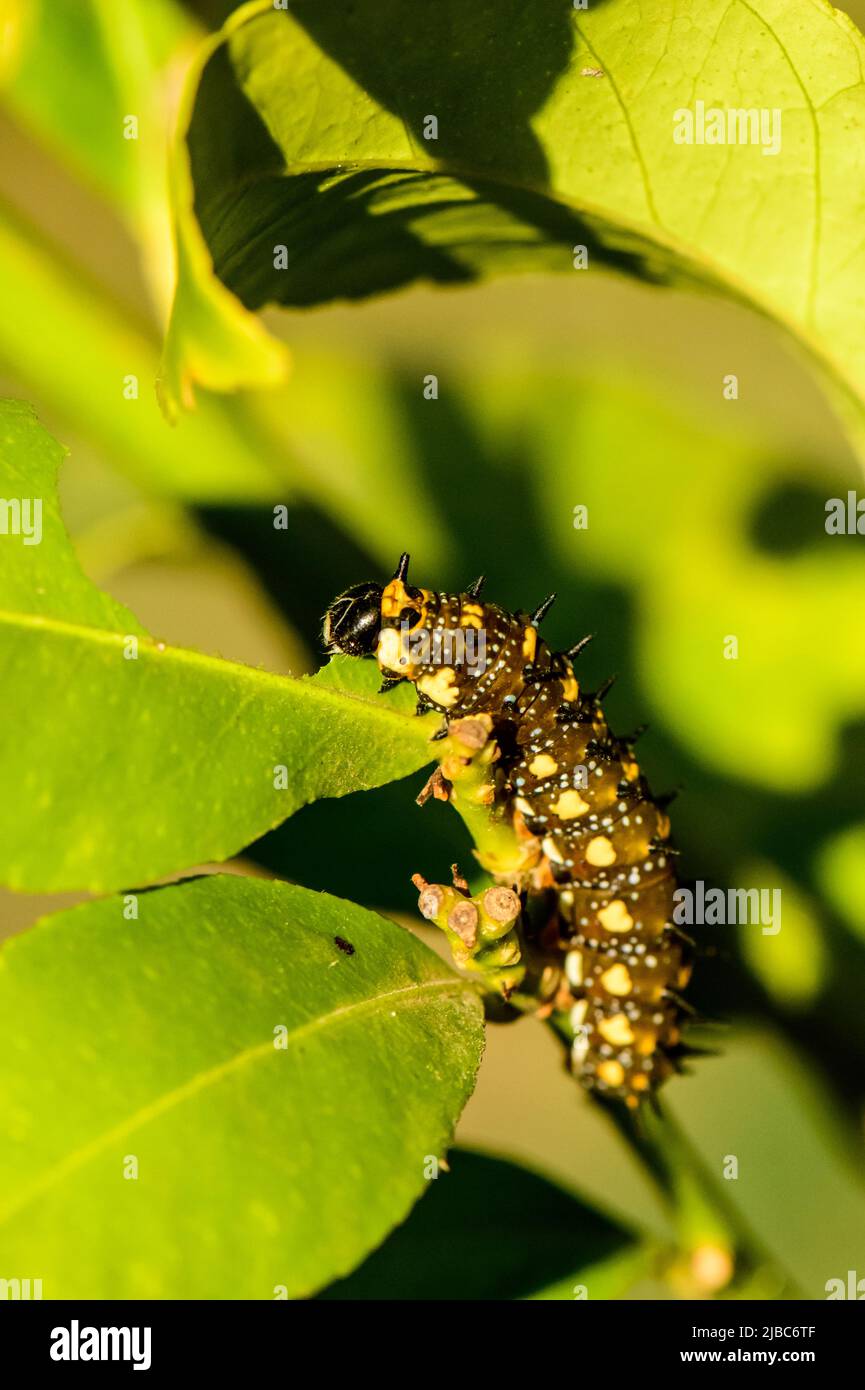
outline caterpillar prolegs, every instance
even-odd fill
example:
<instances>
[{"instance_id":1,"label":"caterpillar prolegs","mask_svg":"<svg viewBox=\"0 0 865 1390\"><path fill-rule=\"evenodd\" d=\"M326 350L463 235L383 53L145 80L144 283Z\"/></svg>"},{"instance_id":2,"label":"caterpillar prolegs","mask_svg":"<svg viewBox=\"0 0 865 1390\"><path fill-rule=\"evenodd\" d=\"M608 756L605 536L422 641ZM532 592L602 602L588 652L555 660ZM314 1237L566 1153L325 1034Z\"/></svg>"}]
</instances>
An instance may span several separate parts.
<instances>
[{"instance_id":1,"label":"caterpillar prolegs","mask_svg":"<svg viewBox=\"0 0 865 1390\"><path fill-rule=\"evenodd\" d=\"M483 577L460 594L438 593L408 584L408 555L403 555L391 582L357 584L333 601L323 621L327 651L376 656L385 689L406 680L416 687L419 711L438 710L447 722L436 737L445 740L449 754L432 780L433 793L446 797L467 775L475 778L473 795L505 821L521 848L517 864L486 863L500 885L471 901L464 883L452 888L432 887L419 878L423 914L446 927L457 961L499 980L506 999L514 989L530 993L570 1041L570 1067L585 1087L635 1107L675 1069L684 1005L678 994L690 978L686 941L673 924L674 879L669 817L652 794L633 754L633 740L614 737L601 708L607 686L592 694L582 692L572 665L585 640L567 652L552 652L537 631L552 597L532 613L512 613L480 599ZM537 908L550 900L548 920Z\"/></svg>"}]
</instances>

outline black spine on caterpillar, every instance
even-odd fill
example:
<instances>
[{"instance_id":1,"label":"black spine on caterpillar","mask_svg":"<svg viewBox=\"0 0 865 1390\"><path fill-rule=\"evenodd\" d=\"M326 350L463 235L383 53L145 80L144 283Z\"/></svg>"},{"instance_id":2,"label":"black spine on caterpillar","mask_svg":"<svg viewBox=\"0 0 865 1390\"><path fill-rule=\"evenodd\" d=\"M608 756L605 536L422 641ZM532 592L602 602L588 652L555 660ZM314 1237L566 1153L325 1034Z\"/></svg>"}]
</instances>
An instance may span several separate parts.
<instances>
[{"instance_id":1,"label":"black spine on caterpillar","mask_svg":"<svg viewBox=\"0 0 865 1390\"><path fill-rule=\"evenodd\" d=\"M691 974L681 937L672 924L675 881L669 848L670 822L642 776L629 740L616 739L605 722L600 693L583 694L574 674L572 659L583 643L565 653L552 653L536 629L551 599L533 613L511 613L479 599L481 580L462 594L439 593L408 585L408 555L404 555L389 585L359 584L335 600L325 617L324 636L328 651L376 655L385 688L406 679L416 686L420 708L437 709L449 719L488 713L502 751L503 784L516 829L540 839L542 858L533 883L555 886L560 910L560 933L573 1042L570 1067L586 1087L634 1107L671 1073L680 1035L683 1007L678 996Z\"/></svg>"}]
</instances>

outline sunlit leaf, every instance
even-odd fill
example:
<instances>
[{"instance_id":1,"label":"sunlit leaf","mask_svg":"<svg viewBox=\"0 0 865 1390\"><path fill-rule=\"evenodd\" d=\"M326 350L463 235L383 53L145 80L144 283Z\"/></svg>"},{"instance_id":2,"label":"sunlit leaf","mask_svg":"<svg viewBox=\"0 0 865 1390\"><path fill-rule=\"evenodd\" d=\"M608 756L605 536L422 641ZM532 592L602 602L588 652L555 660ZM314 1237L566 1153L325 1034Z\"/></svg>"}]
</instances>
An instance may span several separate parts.
<instances>
[{"instance_id":1,"label":"sunlit leaf","mask_svg":"<svg viewBox=\"0 0 865 1390\"><path fill-rule=\"evenodd\" d=\"M293 680L173 647L147 635L131 614L89 583L81 571L59 517L55 474L62 452L25 405L7 401L0 412L0 495L29 504L31 521L41 514L39 543L31 544L23 531L28 512L22 508L22 533L5 535L0 546L0 682L11 716L0 723L0 765L13 794L0 801L0 877L13 888L102 890L145 882L199 862L225 859L308 802L400 778L430 761L430 722L375 694L379 677L374 663L350 662L337 691L327 681Z\"/></svg>"},{"instance_id":2,"label":"sunlit leaf","mask_svg":"<svg viewBox=\"0 0 865 1390\"><path fill-rule=\"evenodd\" d=\"M362 0L350 6L292 3L287 11L263 0L239 10L206 50L177 170L185 191L178 201L179 235L195 260L183 266L168 347L169 388L175 396L194 378L220 388L248 382L254 366L238 337L238 361L228 351L214 364L190 301L218 306L226 286L241 306L306 305L381 292L420 278L458 284L490 271L548 269L574 274L574 247L587 247L589 266L605 260L653 280L698 283L751 302L806 344L844 397L861 403L865 389L865 348L859 328L865 293L865 257L858 231L865 205L865 156L855 134L865 118L864 40L844 14L808 0L763 0L730 8L723 0L698 0L682 23L671 0L647 11L637 0L611 0L579 11L556 0L484 0L472 6L444 0L430 13L390 0ZM724 142L701 140L697 103L723 113ZM691 113L691 144L675 138L685 128ZM205 247L216 277L206 281Z\"/></svg>"},{"instance_id":3,"label":"sunlit leaf","mask_svg":"<svg viewBox=\"0 0 865 1390\"><path fill-rule=\"evenodd\" d=\"M350 903L279 884L222 876L140 895L132 918L128 899L105 899L50 919L4 946L0 979L5 1058L0 1081L0 1258L3 1269L39 1271L45 1298L248 1298L301 1297L349 1270L401 1220L424 1188L426 1156L443 1156L457 1116L471 1091L482 1048L482 1007L474 991L413 937Z\"/></svg>"}]
</instances>

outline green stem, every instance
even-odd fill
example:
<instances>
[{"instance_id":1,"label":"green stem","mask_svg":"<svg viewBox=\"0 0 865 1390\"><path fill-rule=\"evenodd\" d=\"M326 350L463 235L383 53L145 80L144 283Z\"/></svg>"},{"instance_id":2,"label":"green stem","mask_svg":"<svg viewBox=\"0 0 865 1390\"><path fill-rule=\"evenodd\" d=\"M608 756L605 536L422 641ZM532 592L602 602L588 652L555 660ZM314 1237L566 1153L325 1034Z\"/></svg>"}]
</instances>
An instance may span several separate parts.
<instances>
[{"instance_id":1,"label":"green stem","mask_svg":"<svg viewBox=\"0 0 865 1390\"><path fill-rule=\"evenodd\" d=\"M683 1131L669 1115L644 1105L637 1113L598 1102L660 1191L675 1223L678 1250L667 1271L671 1283L687 1296L701 1296L722 1291L732 1279L740 1291L744 1283L773 1290L763 1296L803 1297L787 1273L778 1269Z\"/></svg>"},{"instance_id":2,"label":"green stem","mask_svg":"<svg viewBox=\"0 0 865 1390\"><path fill-rule=\"evenodd\" d=\"M475 844L475 855L482 867L495 877L518 880L537 857L536 842L530 839L519 840L511 819L506 816L496 797L496 763L498 756L497 743L490 737L491 721L487 715L459 719L451 725L448 738L443 740L439 755L441 773L450 786L450 801L466 825Z\"/></svg>"}]
</instances>

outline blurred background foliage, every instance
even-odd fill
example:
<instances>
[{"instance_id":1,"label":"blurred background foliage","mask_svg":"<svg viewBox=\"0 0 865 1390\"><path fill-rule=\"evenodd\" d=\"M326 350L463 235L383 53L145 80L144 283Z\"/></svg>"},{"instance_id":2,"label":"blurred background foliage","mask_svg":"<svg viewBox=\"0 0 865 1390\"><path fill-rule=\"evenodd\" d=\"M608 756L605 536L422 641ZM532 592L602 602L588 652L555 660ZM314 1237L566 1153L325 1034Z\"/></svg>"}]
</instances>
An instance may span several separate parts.
<instances>
[{"instance_id":1,"label":"blurred background foliage","mask_svg":"<svg viewBox=\"0 0 865 1390\"><path fill-rule=\"evenodd\" d=\"M2 394L25 396L71 452L61 481L64 512L86 569L162 638L296 675L319 664L319 617L331 596L357 579L387 575L401 549L412 550L414 577L439 589L460 587L482 570L498 603L522 607L558 590L545 634L556 645L596 632L581 668L588 686L617 670L608 713L618 732L649 722L640 757L657 791L682 788L673 812L684 880L783 889L782 930L703 928L692 1000L724 1025L720 1057L703 1061L664 1094L679 1126L716 1176L733 1153L741 1175L723 1191L771 1259L809 1297L865 1259L865 1193L861 1181L865 1084L865 805L865 557L861 538L825 535L825 502L863 484L848 444L804 366L769 325L741 307L588 272L572 279L533 277L452 290L417 289L360 304L267 316L269 329L290 344L295 364L288 386L223 398L199 392L197 412L167 426L153 390L172 281L164 154L182 71L219 5L3 0L0 4L0 365ZM664 1298L677 1290L620 1232L641 1232L644 1254L670 1237L669 1213L620 1136L561 1072L558 1049L540 1027L493 1028L477 1092L461 1121L461 1141L520 1160L575 1189L602 1214L579 1219L566 1199L507 1171L495 1191L526 1215L507 1240L546 1250L545 1266L504 1262L496 1289L567 1297L569 1221L617 1277L595 1289ZM417 809L415 780L307 808L250 849L244 866L371 904L417 931L411 873L439 879L471 853L458 819L438 802ZM357 1297L407 1279L423 1249L434 1295L441 1221L461 1231L488 1160L470 1154L454 1165L450 1216L438 1191L355 1279ZM2 932L18 930L59 901L0 898ZM722 378L738 374L739 401L722 399ZM121 137L126 114L139 115L139 139ZM288 506L288 530L273 530L273 505ZM438 400L424 399L424 376L438 376ZM738 661L723 659L726 636L738 637ZM466 1288L484 1287L483 1273L466 1266ZM574 529L576 506L588 507L588 529Z\"/></svg>"}]
</instances>

